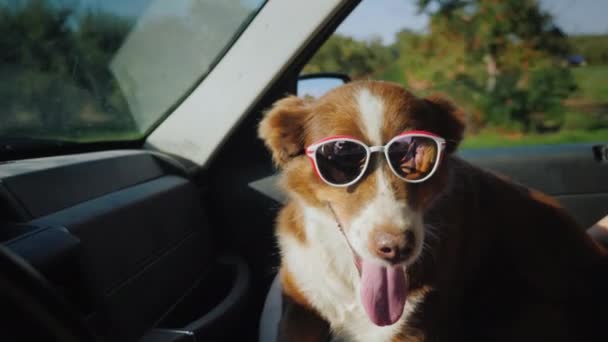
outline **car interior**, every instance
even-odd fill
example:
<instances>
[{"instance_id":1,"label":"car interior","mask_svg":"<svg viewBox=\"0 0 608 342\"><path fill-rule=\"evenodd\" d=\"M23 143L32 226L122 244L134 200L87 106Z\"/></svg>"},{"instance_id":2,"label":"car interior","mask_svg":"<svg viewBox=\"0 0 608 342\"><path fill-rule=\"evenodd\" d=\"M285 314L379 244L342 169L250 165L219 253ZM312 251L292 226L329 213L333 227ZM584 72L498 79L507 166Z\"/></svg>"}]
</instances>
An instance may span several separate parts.
<instances>
[{"instance_id":1,"label":"car interior","mask_svg":"<svg viewBox=\"0 0 608 342\"><path fill-rule=\"evenodd\" d=\"M273 233L274 221L283 197L273 181L276 173L269 154L257 136L257 125L266 109L276 100L288 94L296 94L299 76L305 64L357 4L353 2L343 8L320 30L231 133L206 167L202 168L181 157L144 148L144 140L126 144L92 144L84 146L50 146L19 153L3 152L0 169L0 298L2 317L10 318L1 324L0 340L25 341L33 338L62 341L189 341L274 340L281 305L280 285L275 279L279 259ZM581 144L466 150L458 153L465 160L556 197L583 227L589 227L608 213L608 163L605 145Z\"/></svg>"}]
</instances>

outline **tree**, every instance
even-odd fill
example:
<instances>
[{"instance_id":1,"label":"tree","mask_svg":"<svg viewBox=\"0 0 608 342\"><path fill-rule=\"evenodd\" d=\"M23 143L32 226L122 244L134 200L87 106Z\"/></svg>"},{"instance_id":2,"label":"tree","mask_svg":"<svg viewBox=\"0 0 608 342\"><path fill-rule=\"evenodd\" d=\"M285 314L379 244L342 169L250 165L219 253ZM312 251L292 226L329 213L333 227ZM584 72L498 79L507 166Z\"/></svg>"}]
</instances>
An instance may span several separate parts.
<instances>
[{"instance_id":1,"label":"tree","mask_svg":"<svg viewBox=\"0 0 608 342\"><path fill-rule=\"evenodd\" d=\"M390 64L396 57L396 52L392 49L383 46L380 39L374 39L370 41L360 41L338 34L334 34L328 40L313 57L305 67L304 72L310 73L317 72L341 72L347 74L353 78L365 78Z\"/></svg>"},{"instance_id":2,"label":"tree","mask_svg":"<svg viewBox=\"0 0 608 342\"><path fill-rule=\"evenodd\" d=\"M569 39L572 46L573 53L582 55L587 62L592 65L604 65L608 64L608 35L593 35L571 36Z\"/></svg>"},{"instance_id":3,"label":"tree","mask_svg":"<svg viewBox=\"0 0 608 342\"><path fill-rule=\"evenodd\" d=\"M541 10L535 0L418 0L419 9L430 14L431 18L428 35L419 50L427 64L442 63L437 57L447 58L452 69L437 70L435 77L455 79L471 93L491 123L518 122L526 129L532 128L534 114L551 112L553 122L558 117L559 105L535 93L539 80L545 77L552 80L549 88L542 86L543 95L553 99L573 91L573 80L568 70L558 70L558 62L570 49L566 37L553 22L551 16Z\"/></svg>"},{"instance_id":4,"label":"tree","mask_svg":"<svg viewBox=\"0 0 608 342\"><path fill-rule=\"evenodd\" d=\"M84 131L99 130L132 133L135 128L124 99L108 68L109 62L133 24L131 20L100 11L89 11L77 12L74 6L39 0L30 0L0 4L0 73L2 77L0 84L0 105L4 109L0 113L0 135L23 135L35 137L78 138Z\"/></svg>"}]
</instances>

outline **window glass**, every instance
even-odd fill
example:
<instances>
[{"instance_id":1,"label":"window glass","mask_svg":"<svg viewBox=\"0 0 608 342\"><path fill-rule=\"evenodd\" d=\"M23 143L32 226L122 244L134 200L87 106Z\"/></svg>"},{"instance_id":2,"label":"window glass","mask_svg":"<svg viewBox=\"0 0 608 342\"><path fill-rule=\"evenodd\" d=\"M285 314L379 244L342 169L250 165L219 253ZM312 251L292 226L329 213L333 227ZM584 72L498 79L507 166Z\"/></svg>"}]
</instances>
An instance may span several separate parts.
<instances>
[{"instance_id":1,"label":"window glass","mask_svg":"<svg viewBox=\"0 0 608 342\"><path fill-rule=\"evenodd\" d=\"M203 78L262 6L264 0L136 0L132 1L114 0L59 0L53 1L31 0L0 0L0 146L13 150L37 142L51 141L90 142L138 139L142 137Z\"/></svg>"},{"instance_id":2,"label":"window glass","mask_svg":"<svg viewBox=\"0 0 608 342\"><path fill-rule=\"evenodd\" d=\"M511 0L499 1L481 0L459 1L421 0L363 0L305 67L304 73L325 72L343 72L355 79L378 79L398 82L420 96L438 92L444 93L467 112L467 136L462 146L467 148L541 144L608 141L608 22L604 17L608 10L608 1L590 0Z\"/></svg>"}]
</instances>

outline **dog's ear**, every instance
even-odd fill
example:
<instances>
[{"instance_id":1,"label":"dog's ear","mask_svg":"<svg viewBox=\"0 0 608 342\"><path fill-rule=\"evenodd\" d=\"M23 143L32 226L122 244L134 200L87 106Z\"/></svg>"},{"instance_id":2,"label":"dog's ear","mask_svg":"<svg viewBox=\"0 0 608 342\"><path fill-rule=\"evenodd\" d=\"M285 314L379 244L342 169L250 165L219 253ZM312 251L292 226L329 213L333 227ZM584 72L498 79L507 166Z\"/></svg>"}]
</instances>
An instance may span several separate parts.
<instances>
[{"instance_id":1,"label":"dog's ear","mask_svg":"<svg viewBox=\"0 0 608 342\"><path fill-rule=\"evenodd\" d=\"M258 136L263 140L265 144L271 152L274 161L277 166L281 167L294 157L304 152L304 127L310 112L308 102L296 96L290 96L276 102L273 106L265 115L258 128Z\"/></svg>"},{"instance_id":2,"label":"dog's ear","mask_svg":"<svg viewBox=\"0 0 608 342\"><path fill-rule=\"evenodd\" d=\"M442 95L435 94L423 99L431 106L434 116L433 131L435 131L445 139L446 139L446 152L451 153L455 151L463 138L465 127L465 112L457 107Z\"/></svg>"}]
</instances>

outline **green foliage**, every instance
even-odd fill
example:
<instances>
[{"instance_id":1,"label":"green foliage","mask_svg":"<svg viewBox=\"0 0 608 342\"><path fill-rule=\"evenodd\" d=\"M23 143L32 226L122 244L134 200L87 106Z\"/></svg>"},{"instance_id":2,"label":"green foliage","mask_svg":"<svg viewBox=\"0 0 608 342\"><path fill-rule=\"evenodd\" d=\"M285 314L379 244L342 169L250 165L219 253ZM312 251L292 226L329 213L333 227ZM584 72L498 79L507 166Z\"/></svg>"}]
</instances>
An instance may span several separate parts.
<instances>
[{"instance_id":1,"label":"green foliage","mask_svg":"<svg viewBox=\"0 0 608 342\"><path fill-rule=\"evenodd\" d=\"M418 3L420 11L426 11L431 14L431 29L436 31L448 28L450 33L455 33L461 36L469 52L477 59L484 54L491 54L500 55L515 44L523 43L525 48L547 52L553 55L559 55L568 51L569 47L564 40L565 36L553 22L552 17L547 13L541 10L536 0L419 0ZM431 11L431 7L437 10Z\"/></svg>"},{"instance_id":2,"label":"green foliage","mask_svg":"<svg viewBox=\"0 0 608 342\"><path fill-rule=\"evenodd\" d=\"M562 102L576 86L569 70L564 68L556 67L552 68L540 68L529 72L528 79L522 86L522 74L513 71L498 76L495 88L488 92L480 92L479 108L486 115L485 122L490 126L508 126L512 128L517 128L527 131L531 129L538 131L557 130L563 123L565 111ZM479 89L479 85L470 88Z\"/></svg>"},{"instance_id":3,"label":"green foliage","mask_svg":"<svg viewBox=\"0 0 608 342\"><path fill-rule=\"evenodd\" d=\"M606 103L608 103L608 64L603 65L589 65L572 69L572 73L576 82L579 86L577 92L573 95L586 101L596 101Z\"/></svg>"},{"instance_id":4,"label":"green foliage","mask_svg":"<svg viewBox=\"0 0 608 342\"><path fill-rule=\"evenodd\" d=\"M393 50L383 46L380 40L373 40L369 42L359 41L337 34L329 38L329 39L315 55L304 69L304 73L325 72L342 72L347 74L354 78L363 78L368 76L375 71L384 69L396 56Z\"/></svg>"},{"instance_id":5,"label":"green foliage","mask_svg":"<svg viewBox=\"0 0 608 342\"><path fill-rule=\"evenodd\" d=\"M572 73L577 86L577 90L566 103L566 107L567 111L565 115L564 126L565 129L581 129L594 130L608 127L608 65L591 65L572 69Z\"/></svg>"},{"instance_id":6,"label":"green foliage","mask_svg":"<svg viewBox=\"0 0 608 342\"><path fill-rule=\"evenodd\" d=\"M429 26L424 33L404 30L396 34L396 42L390 46L374 45L342 36L333 36L307 66L305 71L335 71L348 73L356 77L366 77L394 81L402 84L421 96L436 92L445 93L467 111L467 124L471 138L465 144L470 147L485 145L498 146L537 143L554 143L597 140L608 140L608 66L595 64L605 62L608 36L567 37L553 22L551 16L541 10L535 0L417 0L420 10L430 15ZM591 65L583 67L573 68L565 66L564 59L567 55L581 53Z\"/></svg>"},{"instance_id":7,"label":"green foliage","mask_svg":"<svg viewBox=\"0 0 608 342\"><path fill-rule=\"evenodd\" d=\"M593 65L604 65L608 64L608 35L580 35L578 36L572 36L568 38L571 46L571 52L574 54L579 54L584 57L588 64Z\"/></svg>"},{"instance_id":8,"label":"green foliage","mask_svg":"<svg viewBox=\"0 0 608 342\"><path fill-rule=\"evenodd\" d=\"M442 88L443 82L456 82L460 93L469 92L473 100L473 106L484 115L479 124L494 126L498 125L518 127L525 130L555 128L562 124L564 111L560 101L569 95L575 88L569 69L558 67L560 58L570 49L567 39L553 23L551 17L540 10L535 0L520 0L496 1L492 0L450 1L429 1L419 1L422 10L427 9L434 3L438 9L432 14L429 34L423 37L423 44L417 43L421 39L405 36L411 43L406 45L410 51L415 50L419 56L405 65L427 70L427 75L421 72L412 76L429 81L429 87ZM420 67L420 63L426 63L430 67ZM434 69L429 76L428 69Z\"/></svg>"},{"instance_id":9,"label":"green foliage","mask_svg":"<svg viewBox=\"0 0 608 342\"><path fill-rule=\"evenodd\" d=\"M31 0L0 4L0 55L0 74L2 78L0 85L0 136L52 137L57 135L67 139L75 139L92 134L124 134L132 136L136 129L128 110L128 106L107 66L133 24L130 20L99 11L77 12L73 9L42 0Z\"/></svg>"},{"instance_id":10,"label":"green foliage","mask_svg":"<svg viewBox=\"0 0 608 342\"><path fill-rule=\"evenodd\" d=\"M406 84L406 79L402 69L395 63L391 63L386 67L380 70L376 70L371 74L372 78L385 80L402 84Z\"/></svg>"}]
</instances>

